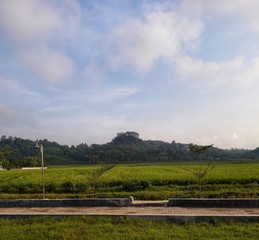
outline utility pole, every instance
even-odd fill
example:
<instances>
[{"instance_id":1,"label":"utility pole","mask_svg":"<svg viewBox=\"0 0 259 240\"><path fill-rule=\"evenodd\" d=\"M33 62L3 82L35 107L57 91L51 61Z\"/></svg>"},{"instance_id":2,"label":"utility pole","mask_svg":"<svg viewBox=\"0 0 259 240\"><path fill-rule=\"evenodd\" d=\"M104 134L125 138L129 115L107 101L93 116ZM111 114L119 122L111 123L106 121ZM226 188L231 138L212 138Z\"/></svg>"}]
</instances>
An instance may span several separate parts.
<instances>
[{"instance_id":1,"label":"utility pole","mask_svg":"<svg viewBox=\"0 0 259 240\"><path fill-rule=\"evenodd\" d=\"M43 195L43 199L45 199L45 189L44 174L44 164L43 149L43 144L39 144L37 140L36 144L36 148L40 149L41 154L42 168L42 187Z\"/></svg>"}]
</instances>

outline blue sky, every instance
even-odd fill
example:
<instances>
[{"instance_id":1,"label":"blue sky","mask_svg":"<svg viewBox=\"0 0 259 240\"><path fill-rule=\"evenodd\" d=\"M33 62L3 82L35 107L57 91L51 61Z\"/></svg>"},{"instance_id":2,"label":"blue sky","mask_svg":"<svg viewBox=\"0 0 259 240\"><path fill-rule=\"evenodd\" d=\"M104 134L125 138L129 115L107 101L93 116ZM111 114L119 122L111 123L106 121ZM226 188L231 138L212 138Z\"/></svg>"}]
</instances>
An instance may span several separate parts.
<instances>
[{"instance_id":1,"label":"blue sky","mask_svg":"<svg viewBox=\"0 0 259 240\"><path fill-rule=\"evenodd\" d=\"M255 0L221 0L217 1L195 0L173 0L169 1L145 0L86 0L0 0L0 135L13 136L32 139L46 139L69 145L100 143L109 142L117 133L129 130L139 132L142 139L147 139L200 144L212 144L221 148L255 148L259 146L259 44L259 2Z\"/></svg>"}]
</instances>

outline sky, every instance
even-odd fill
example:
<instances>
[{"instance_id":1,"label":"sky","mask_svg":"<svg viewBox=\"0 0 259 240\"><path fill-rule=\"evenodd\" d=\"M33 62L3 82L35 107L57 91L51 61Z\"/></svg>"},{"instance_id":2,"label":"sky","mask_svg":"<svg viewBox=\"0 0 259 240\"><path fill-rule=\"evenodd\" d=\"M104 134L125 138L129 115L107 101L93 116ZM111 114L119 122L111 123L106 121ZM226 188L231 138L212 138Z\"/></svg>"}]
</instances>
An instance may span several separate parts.
<instances>
[{"instance_id":1,"label":"sky","mask_svg":"<svg viewBox=\"0 0 259 240\"><path fill-rule=\"evenodd\" d=\"M138 132L143 140L160 140L168 142L192 143L204 145L211 144L220 148L240 148L253 149L259 146L259 0L220 0L216 1L204 0L80 0L0 0L0 135L12 136L35 140L45 138L65 145L90 144L102 144L111 141L118 132L133 131Z\"/></svg>"}]
</instances>

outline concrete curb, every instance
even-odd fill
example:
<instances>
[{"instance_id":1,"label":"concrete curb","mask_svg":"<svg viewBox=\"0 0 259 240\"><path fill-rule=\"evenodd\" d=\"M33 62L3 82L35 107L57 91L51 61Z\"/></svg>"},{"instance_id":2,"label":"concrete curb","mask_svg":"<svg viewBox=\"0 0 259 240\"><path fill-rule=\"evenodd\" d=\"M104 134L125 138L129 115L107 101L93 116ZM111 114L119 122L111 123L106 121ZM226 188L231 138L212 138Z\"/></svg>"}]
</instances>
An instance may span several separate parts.
<instances>
[{"instance_id":1,"label":"concrete curb","mask_svg":"<svg viewBox=\"0 0 259 240\"><path fill-rule=\"evenodd\" d=\"M211 223L220 222L232 222L255 223L259 223L259 216L255 216L251 215L247 216L198 216L176 215L161 215L157 214L155 215L149 214L135 215L113 214L115 215L105 214L90 214L84 215L78 214L1 214L0 219L18 219L29 218L46 217L55 218L74 217L72 218L81 217L92 217L101 218L105 217L117 219L115 218L129 218L136 219L157 220L168 221L168 222L180 224L185 223L192 223L207 222Z\"/></svg>"},{"instance_id":2,"label":"concrete curb","mask_svg":"<svg viewBox=\"0 0 259 240\"><path fill-rule=\"evenodd\" d=\"M87 199L27 199L5 200L0 200L0 208L9 208L22 207L20 208L29 207L124 207L131 206L132 202L132 198L89 198Z\"/></svg>"},{"instance_id":3,"label":"concrete curb","mask_svg":"<svg viewBox=\"0 0 259 240\"><path fill-rule=\"evenodd\" d=\"M167 204L168 207L188 207L207 208L259 208L259 199L192 199L174 198L170 198Z\"/></svg>"},{"instance_id":4,"label":"concrete curb","mask_svg":"<svg viewBox=\"0 0 259 240\"><path fill-rule=\"evenodd\" d=\"M163 220L174 223L192 223L207 222L211 223L220 222L234 222L253 223L258 223L259 221L259 216L254 216L250 215L244 216L205 216L177 215L149 215L129 216L129 215L126 217L135 218L145 219L152 220Z\"/></svg>"},{"instance_id":5,"label":"concrete curb","mask_svg":"<svg viewBox=\"0 0 259 240\"><path fill-rule=\"evenodd\" d=\"M259 208L259 199L194 199L172 198L167 201L136 201L131 197L127 198L98 198L76 199L14 199L0 200L0 208L10 208L19 207L23 208L28 207L128 207L132 206L137 207L156 207L161 206L174 207L207 208Z\"/></svg>"},{"instance_id":6,"label":"concrete curb","mask_svg":"<svg viewBox=\"0 0 259 240\"><path fill-rule=\"evenodd\" d=\"M155 201L134 201L133 199L131 207L166 207L168 203L168 201L167 200Z\"/></svg>"}]
</instances>

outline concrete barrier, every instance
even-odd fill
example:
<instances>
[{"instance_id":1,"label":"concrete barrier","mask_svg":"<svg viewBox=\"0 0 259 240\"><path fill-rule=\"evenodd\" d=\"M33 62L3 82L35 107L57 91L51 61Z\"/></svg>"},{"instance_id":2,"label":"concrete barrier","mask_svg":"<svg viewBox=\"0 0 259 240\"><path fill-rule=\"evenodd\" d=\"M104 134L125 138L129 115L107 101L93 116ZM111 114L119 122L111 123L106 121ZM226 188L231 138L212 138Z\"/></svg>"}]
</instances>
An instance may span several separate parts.
<instances>
[{"instance_id":1,"label":"concrete barrier","mask_svg":"<svg viewBox=\"0 0 259 240\"><path fill-rule=\"evenodd\" d=\"M258 208L259 206L259 199L194 199L174 198L170 198L167 204L168 207L188 207L209 208Z\"/></svg>"},{"instance_id":2,"label":"concrete barrier","mask_svg":"<svg viewBox=\"0 0 259 240\"><path fill-rule=\"evenodd\" d=\"M27 207L80 207L124 207L129 206L132 204L132 200L129 198L90 198L86 199L22 199L10 200L12 199L6 200L0 200L0 208Z\"/></svg>"},{"instance_id":3,"label":"concrete barrier","mask_svg":"<svg viewBox=\"0 0 259 240\"><path fill-rule=\"evenodd\" d=\"M99 214L79 215L75 214L71 215L65 214L0 214L0 219L16 219L33 218L42 217L59 218L63 218L68 216L71 218L86 216L93 218L93 217L98 218L104 218L121 219L122 217L128 219L132 219L157 220L168 221L168 222L180 224L185 223L193 223L208 222L212 223L219 222L234 222L255 223L259 223L259 216L252 216L254 215L245 216L204 216L172 215L161 215L157 214L153 215L146 215L142 214L136 215L108 215Z\"/></svg>"}]
</instances>

